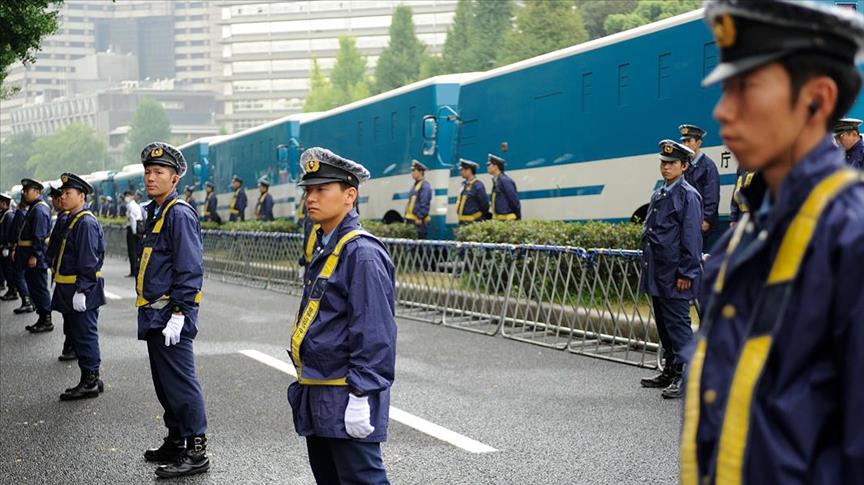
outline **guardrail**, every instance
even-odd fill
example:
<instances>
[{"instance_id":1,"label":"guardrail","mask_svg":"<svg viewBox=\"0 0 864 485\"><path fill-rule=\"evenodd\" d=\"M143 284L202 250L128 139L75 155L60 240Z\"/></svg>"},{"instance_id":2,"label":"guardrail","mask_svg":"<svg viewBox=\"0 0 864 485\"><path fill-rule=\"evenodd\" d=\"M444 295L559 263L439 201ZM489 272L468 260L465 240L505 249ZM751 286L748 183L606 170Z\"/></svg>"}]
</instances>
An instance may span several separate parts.
<instances>
[{"instance_id":1,"label":"guardrail","mask_svg":"<svg viewBox=\"0 0 864 485\"><path fill-rule=\"evenodd\" d=\"M640 273L639 251L586 249L556 246L491 244L448 241L421 241L383 238L396 268L397 316L478 333L526 342L554 349L650 368L658 367L659 341L648 297L637 292ZM224 282L278 291L296 295L302 294L302 267L299 262L303 251L303 237L298 234L207 231L203 231L205 271L208 277L218 277ZM122 228L105 227L108 254L126 257L125 234Z\"/></svg>"}]
</instances>

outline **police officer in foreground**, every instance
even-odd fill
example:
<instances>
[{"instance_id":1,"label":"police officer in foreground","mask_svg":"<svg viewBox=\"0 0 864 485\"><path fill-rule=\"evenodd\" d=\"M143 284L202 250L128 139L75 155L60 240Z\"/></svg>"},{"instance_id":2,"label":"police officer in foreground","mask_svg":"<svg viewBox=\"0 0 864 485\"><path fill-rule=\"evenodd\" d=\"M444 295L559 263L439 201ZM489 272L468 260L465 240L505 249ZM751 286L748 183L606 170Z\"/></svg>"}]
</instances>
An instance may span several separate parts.
<instances>
[{"instance_id":1,"label":"police officer in foreground","mask_svg":"<svg viewBox=\"0 0 864 485\"><path fill-rule=\"evenodd\" d=\"M652 194L642 236L642 276L640 280L640 291L650 296L657 329L663 348L664 367L662 373L654 377L641 379L641 386L651 388L663 388L662 397L668 399L680 398L682 394L681 385L686 357L686 349L692 338L690 311L690 300L694 298L700 283L702 238L701 225L703 221L702 202L698 193L686 180L684 176L694 155L693 151L682 144L669 140L659 142L660 173L666 183Z\"/></svg>"},{"instance_id":2,"label":"police officer in foreground","mask_svg":"<svg viewBox=\"0 0 864 485\"><path fill-rule=\"evenodd\" d=\"M361 165L322 148L306 149L300 158L305 171L299 184L306 189L308 216L318 225L316 241L319 247L306 267L304 291L297 320L292 330L290 355L299 377L287 390L296 432L306 438L310 464L318 484L352 483L388 484L379 444L386 440L389 414L390 390L394 377L396 336L394 267L387 251L381 242L361 228L356 206L359 184L369 178L369 172Z\"/></svg>"},{"instance_id":3,"label":"police officer in foreground","mask_svg":"<svg viewBox=\"0 0 864 485\"><path fill-rule=\"evenodd\" d=\"M74 400L97 397L105 389L99 375L101 360L97 327L99 307L105 304L104 283L101 273L105 251L103 230L97 219L89 210L85 210L85 196L93 192L93 187L76 174L64 173L61 177L62 187L61 205L66 214L62 238L53 264L55 285L51 308L63 314L64 331L71 341L74 353L77 357L81 375L78 385L68 389L59 396L61 400Z\"/></svg>"},{"instance_id":4,"label":"police officer in foreground","mask_svg":"<svg viewBox=\"0 0 864 485\"><path fill-rule=\"evenodd\" d=\"M245 191L242 186L243 182L241 178L236 175L234 175L232 179L232 184L233 194L229 206L229 221L245 221L245 212L247 205L247 197Z\"/></svg>"},{"instance_id":5,"label":"police officer in foreground","mask_svg":"<svg viewBox=\"0 0 864 485\"><path fill-rule=\"evenodd\" d=\"M490 174L493 178L493 184L491 200L491 208L493 220L507 221L521 220L521 205L518 196L518 191L515 183L511 177L505 173L506 164L506 160L493 154L488 154L487 161L487 168Z\"/></svg>"},{"instance_id":6,"label":"police officer in foreground","mask_svg":"<svg viewBox=\"0 0 864 485\"><path fill-rule=\"evenodd\" d=\"M843 118L834 124L834 138L837 142L845 151L847 164L856 169L864 169L864 141L861 136L859 131L862 120L851 118Z\"/></svg>"},{"instance_id":7,"label":"police officer in foreground","mask_svg":"<svg viewBox=\"0 0 864 485\"><path fill-rule=\"evenodd\" d=\"M405 212L405 217L406 221L414 226L419 239L426 239L428 232L427 226L430 219L430 214L432 195L433 194L431 184L425 180L426 166L417 160L412 160L411 165L411 177L415 181L409 193L408 201Z\"/></svg>"},{"instance_id":8,"label":"police officer in foreground","mask_svg":"<svg viewBox=\"0 0 864 485\"><path fill-rule=\"evenodd\" d=\"M48 271L49 263L47 253L48 238L50 232L51 218L49 205L41 197L41 193L44 189L43 183L25 177L21 182L22 186L22 198L26 200L29 207L20 233L15 255L16 265L23 271L32 303L38 315L38 320L33 324L25 327L29 332L38 333L52 331L53 327L51 315L51 297L48 285Z\"/></svg>"},{"instance_id":9,"label":"police officer in foreground","mask_svg":"<svg viewBox=\"0 0 864 485\"><path fill-rule=\"evenodd\" d=\"M476 176L476 172L479 165L475 162L464 159L459 159L460 175L463 179L462 188L457 204L456 212L458 221L460 225L468 224L482 220L487 217L489 209L489 199L485 190L484 184Z\"/></svg>"},{"instance_id":10,"label":"police officer in foreground","mask_svg":"<svg viewBox=\"0 0 864 485\"><path fill-rule=\"evenodd\" d=\"M715 237L723 232L719 225L719 213L720 191L719 173L716 163L701 149L707 132L700 127L690 124L684 124L679 126L680 141L694 152L694 157L689 167L685 173L685 178L690 185L695 188L702 198L703 212L703 221L701 225L701 230L703 234L703 249L707 252Z\"/></svg>"},{"instance_id":11,"label":"police officer in foreground","mask_svg":"<svg viewBox=\"0 0 864 485\"><path fill-rule=\"evenodd\" d=\"M0 267L1 275L6 282L7 292L0 297L1 301L11 301L18 298L17 281L15 274L11 257L12 249L17 236L13 231L15 223L16 211L11 207L12 201L12 197L9 193L4 192L0 194Z\"/></svg>"},{"instance_id":12,"label":"police officer in foreground","mask_svg":"<svg viewBox=\"0 0 864 485\"><path fill-rule=\"evenodd\" d=\"M704 13L720 50L720 62L702 84L722 83L722 96L714 109L722 138L743 169L758 172L741 194L751 210L717 244L713 255L706 263L700 299L703 316L689 370L682 435L680 471L682 484L860 484L864 471L864 430L860 418L864 395L861 383L864 366L864 270L864 185L860 171L848 169L842 151L833 144L831 129L853 104L862 84L855 57L864 53L864 19L857 13L831 6L793 1L746 2L728 0L709 3Z\"/></svg>"},{"instance_id":13,"label":"police officer in foreground","mask_svg":"<svg viewBox=\"0 0 864 485\"><path fill-rule=\"evenodd\" d=\"M270 181L266 176L263 176L258 179L258 186L260 194L256 204L256 220L261 221L273 221L274 219L273 211L274 203L272 195L269 193Z\"/></svg>"},{"instance_id":14,"label":"police officer in foreground","mask_svg":"<svg viewBox=\"0 0 864 485\"><path fill-rule=\"evenodd\" d=\"M62 184L54 186L54 183L49 183L49 193L52 205L56 214L55 218L49 239L48 247L46 252L50 268L52 269L52 281L56 282L55 278L57 273L57 269L56 264L60 249L69 220L68 216L69 212L64 209L62 199L63 191ZM60 356L59 355L58 360L63 361L73 360L77 359L68 325L67 319L64 318L63 323L64 341Z\"/></svg>"},{"instance_id":15,"label":"police officer in foreground","mask_svg":"<svg viewBox=\"0 0 864 485\"><path fill-rule=\"evenodd\" d=\"M222 224L222 219L218 212L218 198L215 192L215 187L213 183L208 180L205 184L205 191L206 195L204 207L203 218L204 222L214 222L218 224Z\"/></svg>"},{"instance_id":16,"label":"police officer in foreground","mask_svg":"<svg viewBox=\"0 0 864 485\"><path fill-rule=\"evenodd\" d=\"M188 204L197 212L197 203L194 198L194 185L186 185L184 189L184 201Z\"/></svg>"},{"instance_id":17,"label":"police officer in foreground","mask_svg":"<svg viewBox=\"0 0 864 485\"><path fill-rule=\"evenodd\" d=\"M198 333L197 319L203 278L203 246L197 213L177 195L175 188L187 169L186 160L180 151L167 143L155 142L144 147L141 157L145 170L144 180L151 202L147 207L146 229L141 244L141 261L136 283L138 314L138 339L146 340L155 392L164 410L163 421L169 432L160 447L147 450L144 455L146 461L166 463L156 468L156 475L168 478L207 472L210 464L206 451L206 417L202 390L196 374L192 341Z\"/></svg>"}]
</instances>

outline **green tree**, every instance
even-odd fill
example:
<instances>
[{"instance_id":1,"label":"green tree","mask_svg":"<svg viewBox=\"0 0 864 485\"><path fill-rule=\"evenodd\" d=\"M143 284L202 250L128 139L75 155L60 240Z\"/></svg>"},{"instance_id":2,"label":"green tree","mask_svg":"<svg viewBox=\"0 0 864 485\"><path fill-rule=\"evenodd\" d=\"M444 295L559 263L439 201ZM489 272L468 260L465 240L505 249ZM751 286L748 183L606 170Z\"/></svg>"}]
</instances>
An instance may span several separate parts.
<instances>
[{"instance_id":1,"label":"green tree","mask_svg":"<svg viewBox=\"0 0 864 485\"><path fill-rule=\"evenodd\" d=\"M483 0L476 3L473 8L474 16L471 26L468 50L470 69L477 71L483 71L497 66L505 35L512 30L512 18L514 4L512 0Z\"/></svg>"},{"instance_id":2,"label":"green tree","mask_svg":"<svg viewBox=\"0 0 864 485\"><path fill-rule=\"evenodd\" d=\"M441 62L439 73L446 73L467 72L472 70L468 48L471 34L471 27L474 16L474 0L458 0L454 15L454 20L448 31L442 51ZM431 70L435 66L431 64L426 68Z\"/></svg>"},{"instance_id":3,"label":"green tree","mask_svg":"<svg viewBox=\"0 0 864 485\"><path fill-rule=\"evenodd\" d=\"M632 12L637 7L637 0L574 0L581 13L586 30L590 39L595 39L606 35L604 23L608 16L614 14L623 14Z\"/></svg>"},{"instance_id":4,"label":"green tree","mask_svg":"<svg viewBox=\"0 0 864 485\"><path fill-rule=\"evenodd\" d=\"M526 0L524 5L517 13L514 29L507 34L499 63L501 65L518 61L577 44L586 41L588 37L580 13L573 4L571 0Z\"/></svg>"},{"instance_id":5,"label":"green tree","mask_svg":"<svg viewBox=\"0 0 864 485\"><path fill-rule=\"evenodd\" d=\"M37 139L33 146L33 152L26 164L27 169L36 179L47 180L58 178L63 172L73 172L81 174L86 174L105 168L107 158L107 149L105 141L88 125L81 123L74 123L64 127L51 135Z\"/></svg>"},{"instance_id":6,"label":"green tree","mask_svg":"<svg viewBox=\"0 0 864 485\"><path fill-rule=\"evenodd\" d=\"M659 20L667 18L697 9L701 6L701 0L638 0L637 6L631 13L613 14L608 16L603 24L607 34L610 34L630 29Z\"/></svg>"},{"instance_id":7,"label":"green tree","mask_svg":"<svg viewBox=\"0 0 864 485\"><path fill-rule=\"evenodd\" d=\"M148 144L155 141L168 141L171 135L170 121L161 103L152 99L145 98L140 101L132 120L126 142L125 159L126 163L133 163L139 160L142 149Z\"/></svg>"},{"instance_id":8,"label":"green tree","mask_svg":"<svg viewBox=\"0 0 864 485\"><path fill-rule=\"evenodd\" d=\"M375 71L375 91L378 93L409 84L419 79L421 66L425 56L425 46L416 36L410 6L400 5L394 9L389 30L390 39L388 45L381 53Z\"/></svg>"},{"instance_id":9,"label":"green tree","mask_svg":"<svg viewBox=\"0 0 864 485\"><path fill-rule=\"evenodd\" d=\"M438 55L427 55L421 64L420 70L419 79L425 79L442 74L446 73L442 56Z\"/></svg>"},{"instance_id":10,"label":"green tree","mask_svg":"<svg viewBox=\"0 0 864 485\"><path fill-rule=\"evenodd\" d=\"M10 135L0 146L0 189L7 190L12 186L19 183L22 178L27 177L31 175L26 166L26 163L33 153L35 138L31 132L27 131Z\"/></svg>"},{"instance_id":11,"label":"green tree","mask_svg":"<svg viewBox=\"0 0 864 485\"><path fill-rule=\"evenodd\" d=\"M0 2L0 63L0 98L13 94L17 89L4 86L7 68L17 60L27 64L35 62L35 52L40 49L42 38L55 32L58 28L58 9L63 4L62 0L16 0Z\"/></svg>"},{"instance_id":12,"label":"green tree","mask_svg":"<svg viewBox=\"0 0 864 485\"><path fill-rule=\"evenodd\" d=\"M333 97L333 90L329 81L323 73L317 58L312 58L312 66L310 74L310 89L304 99L304 112L310 112L325 111L336 106Z\"/></svg>"},{"instance_id":13,"label":"green tree","mask_svg":"<svg viewBox=\"0 0 864 485\"><path fill-rule=\"evenodd\" d=\"M345 36L339 36L340 47L334 67L331 73L330 80L333 90L333 98L337 107L368 96L370 91L369 86L370 82L366 74L367 64L367 59L361 55L356 46L356 41L353 37Z\"/></svg>"}]
</instances>

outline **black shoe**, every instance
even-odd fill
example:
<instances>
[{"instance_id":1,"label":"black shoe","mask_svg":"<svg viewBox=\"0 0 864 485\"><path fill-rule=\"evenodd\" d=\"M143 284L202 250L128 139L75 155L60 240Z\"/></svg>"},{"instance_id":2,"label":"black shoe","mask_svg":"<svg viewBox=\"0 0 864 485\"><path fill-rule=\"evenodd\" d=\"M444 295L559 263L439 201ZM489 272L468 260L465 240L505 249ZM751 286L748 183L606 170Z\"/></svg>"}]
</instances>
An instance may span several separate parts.
<instances>
[{"instance_id":1,"label":"black shoe","mask_svg":"<svg viewBox=\"0 0 864 485\"><path fill-rule=\"evenodd\" d=\"M51 314L41 315L35 324L31 326L27 326L24 328L33 333L41 333L46 332L53 331L54 327L52 323Z\"/></svg>"},{"instance_id":2,"label":"black shoe","mask_svg":"<svg viewBox=\"0 0 864 485\"><path fill-rule=\"evenodd\" d=\"M641 379L640 382L641 386L647 388L666 388L672 383L673 377L672 362L666 361L663 368L662 372L654 377Z\"/></svg>"},{"instance_id":3,"label":"black shoe","mask_svg":"<svg viewBox=\"0 0 864 485\"><path fill-rule=\"evenodd\" d=\"M17 314L30 313L35 312L36 309L32 301L29 296L21 296L22 303L20 307L13 309L13 313Z\"/></svg>"},{"instance_id":4,"label":"black shoe","mask_svg":"<svg viewBox=\"0 0 864 485\"><path fill-rule=\"evenodd\" d=\"M200 436L187 438L185 451L174 463L159 466L155 471L156 475L163 478L172 478L202 473L208 471L210 466L209 458L206 454L206 436Z\"/></svg>"},{"instance_id":5,"label":"black shoe","mask_svg":"<svg viewBox=\"0 0 864 485\"><path fill-rule=\"evenodd\" d=\"M677 399L682 397L683 393L683 364L676 364L673 369L673 379L669 386L663 389L661 396L665 399Z\"/></svg>"},{"instance_id":6,"label":"black shoe","mask_svg":"<svg viewBox=\"0 0 864 485\"><path fill-rule=\"evenodd\" d=\"M4 295L0 296L0 300L5 301L10 301L15 300L18 298L18 294L17 290L13 288L9 288L7 292Z\"/></svg>"},{"instance_id":7,"label":"black shoe","mask_svg":"<svg viewBox=\"0 0 864 485\"><path fill-rule=\"evenodd\" d=\"M78 356L72 348L64 348L61 353L61 354L58 358L59 361L66 361L77 360Z\"/></svg>"},{"instance_id":8,"label":"black shoe","mask_svg":"<svg viewBox=\"0 0 864 485\"><path fill-rule=\"evenodd\" d=\"M100 394L104 392L104 383L100 378L97 383L98 390ZM66 393L71 392L76 387L80 386L80 381L79 384L74 387L67 388L63 391Z\"/></svg>"},{"instance_id":9,"label":"black shoe","mask_svg":"<svg viewBox=\"0 0 864 485\"><path fill-rule=\"evenodd\" d=\"M185 451L185 440L181 437L176 437L171 436L164 438L163 444L157 448L152 448L145 451L144 456L145 460L152 462L175 463L180 460Z\"/></svg>"},{"instance_id":10,"label":"black shoe","mask_svg":"<svg viewBox=\"0 0 864 485\"><path fill-rule=\"evenodd\" d=\"M81 380L78 385L70 389L67 389L64 393L60 395L60 400L63 401L75 400L98 397L100 393L100 385L99 374L87 372L82 374Z\"/></svg>"}]
</instances>

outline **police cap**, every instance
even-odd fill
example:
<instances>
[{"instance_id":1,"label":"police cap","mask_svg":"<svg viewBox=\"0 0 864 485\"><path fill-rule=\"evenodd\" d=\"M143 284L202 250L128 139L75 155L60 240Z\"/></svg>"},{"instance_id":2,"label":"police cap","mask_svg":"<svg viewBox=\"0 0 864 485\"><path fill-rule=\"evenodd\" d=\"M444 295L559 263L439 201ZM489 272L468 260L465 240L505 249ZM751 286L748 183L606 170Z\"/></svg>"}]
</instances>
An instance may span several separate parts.
<instances>
[{"instance_id":1,"label":"police cap","mask_svg":"<svg viewBox=\"0 0 864 485\"><path fill-rule=\"evenodd\" d=\"M475 174L479 166L479 164L473 161L465 159L460 159L459 161L459 165L461 169L468 169L472 170Z\"/></svg>"},{"instance_id":2,"label":"police cap","mask_svg":"<svg viewBox=\"0 0 864 485\"><path fill-rule=\"evenodd\" d=\"M504 170L506 165L506 160L500 157L490 153L487 157L487 164L491 163L492 164L496 165L499 169Z\"/></svg>"},{"instance_id":3,"label":"police cap","mask_svg":"<svg viewBox=\"0 0 864 485\"><path fill-rule=\"evenodd\" d=\"M215 189L215 186L213 182L211 181L206 181L204 185L205 185L205 188L208 187L212 189Z\"/></svg>"},{"instance_id":4,"label":"police cap","mask_svg":"<svg viewBox=\"0 0 864 485\"><path fill-rule=\"evenodd\" d=\"M425 165L421 162L415 159L412 159L411 164L412 169L415 169L424 172L428 169L426 165Z\"/></svg>"},{"instance_id":5,"label":"police cap","mask_svg":"<svg viewBox=\"0 0 864 485\"><path fill-rule=\"evenodd\" d=\"M257 181L259 185L263 185L269 187L271 184L267 176L265 175L261 177Z\"/></svg>"},{"instance_id":6,"label":"police cap","mask_svg":"<svg viewBox=\"0 0 864 485\"><path fill-rule=\"evenodd\" d=\"M679 161L688 163L692 160L694 153L691 149L673 140L665 139L658 143L660 150L659 149L660 160L667 162Z\"/></svg>"},{"instance_id":7,"label":"police cap","mask_svg":"<svg viewBox=\"0 0 864 485\"><path fill-rule=\"evenodd\" d=\"M12 196L7 192L3 192L1 193L0 194L0 200L4 200L8 202L11 202L12 200Z\"/></svg>"},{"instance_id":8,"label":"police cap","mask_svg":"<svg viewBox=\"0 0 864 485\"><path fill-rule=\"evenodd\" d=\"M864 43L864 19L851 10L796 0L777 0L763 1L741 0L712 0L706 4L705 19L713 33L720 52L720 62L702 82L703 86L708 86L799 52L806 52L832 58L843 64L854 65L856 57L860 57Z\"/></svg>"},{"instance_id":9,"label":"police cap","mask_svg":"<svg viewBox=\"0 0 864 485\"><path fill-rule=\"evenodd\" d=\"M862 120L853 118L844 118L839 120L838 120L833 129L833 132L836 134L849 131L858 131L859 127L862 123Z\"/></svg>"},{"instance_id":10,"label":"police cap","mask_svg":"<svg viewBox=\"0 0 864 485\"><path fill-rule=\"evenodd\" d=\"M147 145L143 150L141 154L141 161L144 166L153 165L158 165L170 167L174 169L180 177L184 176L187 170L187 164L184 156L181 151L169 144L162 142L154 142Z\"/></svg>"},{"instance_id":11,"label":"police cap","mask_svg":"<svg viewBox=\"0 0 864 485\"><path fill-rule=\"evenodd\" d=\"M319 185L334 182L343 182L357 188L361 182L365 182L371 178L370 174L367 169L358 163L340 156L325 148L317 147L312 147L301 153L300 162L304 173L299 184L301 186Z\"/></svg>"},{"instance_id":12,"label":"police cap","mask_svg":"<svg viewBox=\"0 0 864 485\"><path fill-rule=\"evenodd\" d=\"M62 190L61 185L56 182L47 182L46 185L47 185L46 190L48 195L53 198L59 198L62 194Z\"/></svg>"},{"instance_id":13,"label":"police cap","mask_svg":"<svg viewBox=\"0 0 864 485\"><path fill-rule=\"evenodd\" d=\"M67 172L60 176L62 184L59 188L61 192L68 188L73 188L78 190L87 195L92 194L94 191L92 185L76 174ZM107 200L111 200L111 197L106 197Z\"/></svg>"},{"instance_id":14,"label":"police cap","mask_svg":"<svg viewBox=\"0 0 864 485\"><path fill-rule=\"evenodd\" d=\"M682 142L689 138L703 139L707 134L705 130L695 125L689 124L683 124L678 127L679 132L681 136L680 139Z\"/></svg>"},{"instance_id":15,"label":"police cap","mask_svg":"<svg viewBox=\"0 0 864 485\"><path fill-rule=\"evenodd\" d=\"M22 192L29 188L34 188L41 192L45 188L43 184L39 181L31 178L25 178L21 180Z\"/></svg>"},{"instance_id":16,"label":"police cap","mask_svg":"<svg viewBox=\"0 0 864 485\"><path fill-rule=\"evenodd\" d=\"M184 187L184 191L187 192L194 192L194 186L192 185L187 185Z\"/></svg>"}]
</instances>

